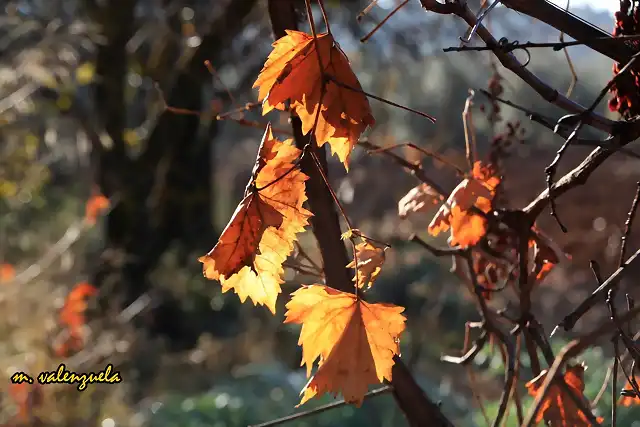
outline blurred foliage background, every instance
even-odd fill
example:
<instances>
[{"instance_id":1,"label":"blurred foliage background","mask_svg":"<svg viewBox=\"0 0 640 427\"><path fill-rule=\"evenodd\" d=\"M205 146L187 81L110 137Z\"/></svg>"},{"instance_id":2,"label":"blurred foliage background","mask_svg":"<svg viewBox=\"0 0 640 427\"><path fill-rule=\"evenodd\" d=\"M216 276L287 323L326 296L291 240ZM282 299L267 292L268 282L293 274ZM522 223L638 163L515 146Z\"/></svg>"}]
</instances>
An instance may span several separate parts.
<instances>
[{"instance_id":1,"label":"blurred foliage background","mask_svg":"<svg viewBox=\"0 0 640 427\"><path fill-rule=\"evenodd\" d=\"M197 258L213 246L243 193L266 121L285 128L288 121L276 113L264 119L252 105L257 97L251 87L273 42L265 2L257 0L8 0L2 3L0 22L0 214L0 355L2 378L1 425L92 426L201 426L232 427L264 422L333 401L327 397L293 410L306 379L299 367L298 328L281 325L284 302L305 278L289 272L276 317L203 279ZM468 375L465 369L440 363L441 353L457 354L462 348L465 321L478 320L473 301L450 270L449 259L436 259L406 239L413 232L443 245L425 233L431 215L404 221L397 218L397 202L417 182L387 159L356 149L349 175L331 158L330 180L353 221L365 234L392 244L383 272L372 292L375 299L405 306L409 322L403 341L403 355L420 384L459 426L484 425L497 406L503 370L500 352L485 348ZM438 117L435 127L420 117L372 100L377 125L366 136L378 146L409 142L439 153L455 164L464 165L464 137L461 114L469 89L486 88L496 64L487 52L443 53L442 48L457 45L466 27L452 17L428 15L412 0L365 43L359 41L400 2L383 0L358 22L356 18L368 1L326 1L333 31L366 91ZM638 178L636 159L616 154L587 185L557 203L569 233L564 235L544 215L539 224L573 258L555 269L536 293L536 311L549 329L593 287L587 260L597 259L605 272L614 270L623 224ZM489 103L479 94L475 97L474 120L480 152L486 154L509 123L521 123L524 141L508 146L502 164L505 180L504 206L522 206L544 188L544 169L563 140L504 106L498 123L488 120ZM345 406L289 422L293 426L397 427L405 424L389 394L367 400L361 409ZM112 362L125 380L119 385L93 385L80 394L73 386L54 385L26 390L8 385L12 372L52 370L61 363L78 372L101 370ZM611 76L611 62L583 47L568 48L579 77L571 99L587 105ZM523 41L556 41L557 31L500 6L490 15L490 29L499 37ZM562 92L568 88L572 78L563 52L536 49L529 67ZM499 66L505 97L555 119L562 114ZM593 399L600 389L610 358L610 346L589 351L586 396ZM442 184L455 185L455 172L429 158L421 160L431 175ZM610 31L614 20L606 11L571 9L585 19ZM572 148L561 169L567 171L587 153L586 148ZM639 410L621 409L618 425L633 426ZM577 331L589 329L607 314L603 311L585 317ZM312 234L302 237L301 245L318 260ZM610 412L610 388L597 406L600 415ZM80 301L94 292L99 292L86 308ZM498 295L491 302L501 306L510 302ZM553 341L558 349L571 335ZM417 153L409 150L402 153L415 161ZM530 404L522 381L523 404ZM507 425L515 425L513 409ZM165 110L166 104L183 112Z\"/></svg>"}]
</instances>

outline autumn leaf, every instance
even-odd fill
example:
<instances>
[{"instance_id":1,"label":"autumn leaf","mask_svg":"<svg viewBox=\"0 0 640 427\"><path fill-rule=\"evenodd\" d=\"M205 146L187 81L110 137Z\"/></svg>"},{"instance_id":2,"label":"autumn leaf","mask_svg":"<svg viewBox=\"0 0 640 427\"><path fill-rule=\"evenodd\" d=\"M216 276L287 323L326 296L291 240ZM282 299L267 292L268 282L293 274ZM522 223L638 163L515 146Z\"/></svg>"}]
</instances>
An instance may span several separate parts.
<instances>
[{"instance_id":1,"label":"autumn leaf","mask_svg":"<svg viewBox=\"0 0 640 427\"><path fill-rule=\"evenodd\" d=\"M353 294L342 292L323 285L312 285L302 287L293 293L291 300L286 304L287 310L284 323L296 323L302 325L298 344L302 346L302 367L306 364L308 377L316 359L320 358L319 367L316 373L302 391L301 405L313 397L325 393L342 394L346 402L361 405L369 385L392 379L393 357L399 353L399 337L404 330L406 318L401 314L405 308L389 304L371 304L363 301Z\"/></svg>"},{"instance_id":2,"label":"autumn leaf","mask_svg":"<svg viewBox=\"0 0 640 427\"><path fill-rule=\"evenodd\" d=\"M203 273L206 278L220 281L223 293L233 289L243 303L249 297L255 305L265 305L275 314L277 297L281 290L280 286L284 272L282 265L293 250L297 233L303 232L311 213L301 206L306 201L305 182L308 177L297 169L294 164L301 154L300 150L293 146L292 139L282 142L274 138L270 125L268 125L262 140L254 169L243 199L213 249L207 254L199 258L203 265Z\"/></svg>"},{"instance_id":3,"label":"autumn leaf","mask_svg":"<svg viewBox=\"0 0 640 427\"><path fill-rule=\"evenodd\" d=\"M452 191L447 200L440 208L428 226L428 230L431 235L436 236L442 232L450 231L449 245L466 247L476 245L486 233L487 223L485 218L471 211L472 206L485 213L489 213L496 188L501 179L494 175L490 167L484 166L479 162L475 162L471 177L466 178Z\"/></svg>"},{"instance_id":4,"label":"autumn leaf","mask_svg":"<svg viewBox=\"0 0 640 427\"><path fill-rule=\"evenodd\" d=\"M559 258L552 248L545 244L545 242L537 238L532 238L529 243L530 249L533 254L533 262L530 264L532 269L529 280L533 283L535 281L541 282L549 273L553 268L559 262Z\"/></svg>"},{"instance_id":5,"label":"autumn leaf","mask_svg":"<svg viewBox=\"0 0 640 427\"><path fill-rule=\"evenodd\" d=\"M61 357L68 357L70 354L81 350L85 346L86 337L83 333L82 328L86 323L85 313L88 306L88 298L98 294L98 289L86 282L82 282L77 284L67 296L59 314L60 322L65 327L53 343L53 350L55 354Z\"/></svg>"},{"instance_id":6,"label":"autumn leaf","mask_svg":"<svg viewBox=\"0 0 640 427\"><path fill-rule=\"evenodd\" d=\"M97 294L97 288L85 282L81 282L76 285L66 298L60 313L60 319L62 324L69 328L70 334L73 336L81 336L80 328L86 323L84 314L87 308L87 300L88 298Z\"/></svg>"},{"instance_id":7,"label":"autumn leaf","mask_svg":"<svg viewBox=\"0 0 640 427\"><path fill-rule=\"evenodd\" d=\"M86 337L82 335L73 334L68 331L62 331L54 340L52 344L52 349L54 354L59 357L66 358L82 350L85 346Z\"/></svg>"},{"instance_id":8,"label":"autumn leaf","mask_svg":"<svg viewBox=\"0 0 640 427\"><path fill-rule=\"evenodd\" d=\"M350 229L341 234L341 240L347 240L352 238L355 236L359 236L360 234L360 230L358 229Z\"/></svg>"},{"instance_id":9,"label":"autumn leaf","mask_svg":"<svg viewBox=\"0 0 640 427\"><path fill-rule=\"evenodd\" d=\"M357 282L358 288L364 288L369 289L380 273L382 265L385 260L385 252L388 248L387 246L381 247L377 246L370 242L365 240L365 241L356 245L356 255L354 260L347 265L348 268L356 268L356 258L357 260L357 272L352 281Z\"/></svg>"},{"instance_id":10,"label":"autumn leaf","mask_svg":"<svg viewBox=\"0 0 640 427\"><path fill-rule=\"evenodd\" d=\"M14 279L16 274L15 269L12 264L5 263L1 263L0 266L0 283L6 283L11 281Z\"/></svg>"},{"instance_id":11,"label":"autumn leaf","mask_svg":"<svg viewBox=\"0 0 640 427\"><path fill-rule=\"evenodd\" d=\"M427 184L422 183L409 191L398 203L398 214L400 218L405 218L410 214L424 212L441 202L444 197Z\"/></svg>"},{"instance_id":12,"label":"autumn leaf","mask_svg":"<svg viewBox=\"0 0 640 427\"><path fill-rule=\"evenodd\" d=\"M98 193L91 196L87 202L85 208L85 220L88 224L93 225L95 224L99 215L109 208L110 204L109 199L103 195Z\"/></svg>"},{"instance_id":13,"label":"autumn leaf","mask_svg":"<svg viewBox=\"0 0 640 427\"><path fill-rule=\"evenodd\" d=\"M477 283L482 286L482 295L484 299L488 301L492 299L493 291L499 290L499 282L504 281L505 284L508 284L512 274L512 270L509 270L507 265L497 262L482 251L472 251L471 255L473 263L473 272L476 276ZM466 280L468 276L467 269L460 270L457 263L455 272L463 277L469 284L473 281Z\"/></svg>"},{"instance_id":14,"label":"autumn leaf","mask_svg":"<svg viewBox=\"0 0 640 427\"><path fill-rule=\"evenodd\" d=\"M571 259L570 255L566 254L562 250L552 239L547 236L540 230L536 226L532 227L533 236L529 241L529 249L531 270L529 280L531 283L543 281L545 277L549 274L556 265L560 263L562 259Z\"/></svg>"},{"instance_id":15,"label":"autumn leaf","mask_svg":"<svg viewBox=\"0 0 640 427\"><path fill-rule=\"evenodd\" d=\"M301 118L303 134L308 134L313 128L318 147L329 142L333 154L337 155L347 170L352 150L364 130L375 123L367 97L358 91L362 90L345 54L338 46L331 34L325 33L317 35L317 40L303 32L287 30L287 35L273 43L273 48L253 86L259 88L258 100L263 102L263 116L274 109L285 110L287 101L291 102L289 107ZM337 85L334 79L356 91ZM328 75L333 79L324 79Z\"/></svg>"},{"instance_id":16,"label":"autumn leaf","mask_svg":"<svg viewBox=\"0 0 640 427\"><path fill-rule=\"evenodd\" d=\"M623 395L619 398L618 403L621 405L626 407L640 405L640 398L634 395L635 391L630 387L623 389Z\"/></svg>"},{"instance_id":17,"label":"autumn leaf","mask_svg":"<svg viewBox=\"0 0 640 427\"><path fill-rule=\"evenodd\" d=\"M215 247L209 255L213 261L214 265L207 268L211 273L206 277L217 280L231 276L247 266L254 269L255 258L259 252L259 245L264 233L268 227L281 227L283 220L283 215L261 198L257 191L250 191L240 203L237 208Z\"/></svg>"},{"instance_id":18,"label":"autumn leaf","mask_svg":"<svg viewBox=\"0 0 640 427\"><path fill-rule=\"evenodd\" d=\"M553 383L546 395L541 407L537 414L536 423L540 422L544 419L555 427L587 427L591 425L585 414L580 410L570 395L559 384ZM590 407L589 402L584 395L585 384L584 383L584 372L586 368L582 365L568 365L563 376L564 381L576 397L584 402L585 406ZM527 383L526 386L530 395L536 396L539 391L541 386L545 379L547 371L545 369L535 378ZM598 417L598 422L602 422L604 418Z\"/></svg>"},{"instance_id":19,"label":"autumn leaf","mask_svg":"<svg viewBox=\"0 0 640 427\"><path fill-rule=\"evenodd\" d=\"M30 423L34 410L42 405L43 401L43 395L42 386L36 382L32 384L24 382L22 383L10 383L8 387L8 395L16 406L17 408L17 412L15 416L17 420L21 424Z\"/></svg>"},{"instance_id":20,"label":"autumn leaf","mask_svg":"<svg viewBox=\"0 0 640 427\"><path fill-rule=\"evenodd\" d=\"M491 164L484 164L480 161L476 161L473 166L472 173L473 178L481 183L494 194L496 189L500 182L499 176L497 176L497 172Z\"/></svg>"}]
</instances>

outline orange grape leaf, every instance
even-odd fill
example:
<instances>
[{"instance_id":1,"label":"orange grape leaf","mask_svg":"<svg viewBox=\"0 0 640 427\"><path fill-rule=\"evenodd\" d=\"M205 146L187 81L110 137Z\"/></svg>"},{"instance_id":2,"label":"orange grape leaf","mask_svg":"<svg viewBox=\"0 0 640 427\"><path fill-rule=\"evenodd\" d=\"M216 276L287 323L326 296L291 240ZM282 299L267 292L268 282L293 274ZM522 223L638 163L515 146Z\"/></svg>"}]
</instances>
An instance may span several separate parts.
<instances>
[{"instance_id":1,"label":"orange grape leaf","mask_svg":"<svg viewBox=\"0 0 640 427\"><path fill-rule=\"evenodd\" d=\"M534 226L532 230L534 233L533 237L529 239L529 252L531 269L529 279L531 283L537 282L541 282L549 273L561 260L561 258L570 258L552 240Z\"/></svg>"},{"instance_id":2,"label":"orange grape leaf","mask_svg":"<svg viewBox=\"0 0 640 427\"><path fill-rule=\"evenodd\" d=\"M624 389L623 392L626 392L619 399L618 403L623 406L628 407L634 405L639 405L640 403L640 398L636 396L632 395L636 392L630 387Z\"/></svg>"},{"instance_id":3,"label":"orange grape leaf","mask_svg":"<svg viewBox=\"0 0 640 427\"><path fill-rule=\"evenodd\" d=\"M453 206L451 213L450 221L451 227L451 234L448 240L451 247L457 246L464 247L472 246L478 243L486 233L487 227L487 222L485 218L473 213L467 211L463 211L457 206Z\"/></svg>"},{"instance_id":4,"label":"orange grape leaf","mask_svg":"<svg viewBox=\"0 0 640 427\"><path fill-rule=\"evenodd\" d=\"M443 200L443 196L441 195L431 187L425 183L422 183L409 191L398 203L398 214L400 218L406 218L411 213L418 213L426 211L431 207L438 204Z\"/></svg>"},{"instance_id":5,"label":"orange grape leaf","mask_svg":"<svg viewBox=\"0 0 640 427\"><path fill-rule=\"evenodd\" d=\"M22 383L10 383L8 389L8 394L11 398L18 409L16 417L21 423L28 423L34 410L43 404L43 393L41 387L41 385L36 382L32 384L24 382Z\"/></svg>"},{"instance_id":6,"label":"orange grape leaf","mask_svg":"<svg viewBox=\"0 0 640 427\"><path fill-rule=\"evenodd\" d=\"M482 183L486 187L493 193L500 182L500 177L496 175L496 171L492 164L484 164L480 161L476 161L473 167L472 174L473 178Z\"/></svg>"},{"instance_id":7,"label":"orange grape leaf","mask_svg":"<svg viewBox=\"0 0 640 427\"><path fill-rule=\"evenodd\" d=\"M69 331L64 331L57 336L52 344L52 349L54 354L59 357L65 358L77 353L85 347L86 337L76 332L72 333Z\"/></svg>"},{"instance_id":8,"label":"orange grape leaf","mask_svg":"<svg viewBox=\"0 0 640 427\"><path fill-rule=\"evenodd\" d=\"M15 269L11 264L6 263L2 263L1 265L0 263L0 283L5 283L10 281L14 279L16 274Z\"/></svg>"},{"instance_id":9,"label":"orange grape leaf","mask_svg":"<svg viewBox=\"0 0 640 427\"><path fill-rule=\"evenodd\" d=\"M359 229L355 228L357 229L350 229L341 234L341 240L347 240L353 238L354 236L358 236L361 234Z\"/></svg>"},{"instance_id":10,"label":"orange grape leaf","mask_svg":"<svg viewBox=\"0 0 640 427\"><path fill-rule=\"evenodd\" d=\"M274 138L269 124L262 139L256 164L244 198L217 243L211 251L198 259L203 263L203 273L206 278L220 281L223 293L233 289L243 303L249 297L255 305L265 305L275 314L277 297L281 290L280 286L284 272L282 265L293 250L297 233L303 232L311 213L301 206L306 201L305 182L308 177L297 169L294 163L301 154L301 150L292 145L292 139L282 142Z\"/></svg>"},{"instance_id":11,"label":"orange grape leaf","mask_svg":"<svg viewBox=\"0 0 640 427\"><path fill-rule=\"evenodd\" d=\"M475 245L486 234L487 224L485 218L470 211L473 206L486 214L490 211L493 198L495 194L495 190L500 181L500 177L494 176L491 166L483 166L481 162L476 162L472 172L472 176L463 180L451 193L446 201L440 208L428 226L429 233L434 236L446 231L451 230L449 245L463 247Z\"/></svg>"},{"instance_id":12,"label":"orange grape leaf","mask_svg":"<svg viewBox=\"0 0 640 427\"><path fill-rule=\"evenodd\" d=\"M101 194L93 194L89 199L86 204L85 209L85 221L89 224L94 225L96 222L98 216L107 209L110 207L110 203L108 198Z\"/></svg>"},{"instance_id":13,"label":"orange grape leaf","mask_svg":"<svg viewBox=\"0 0 640 427\"><path fill-rule=\"evenodd\" d=\"M544 419L555 427L587 427L591 425L585 414L581 411L568 393L558 384L554 382L551 386L536 417L536 423L540 422ZM586 407L590 406L589 402L584 395L585 384L584 377L585 365L568 365L563 376L565 382L569 388L577 398L583 401ZM530 395L536 396L539 391L541 386L545 379L547 371L543 370L538 376L527 383L526 386ZM602 422L603 418L598 416L598 422Z\"/></svg>"},{"instance_id":14,"label":"orange grape leaf","mask_svg":"<svg viewBox=\"0 0 640 427\"><path fill-rule=\"evenodd\" d=\"M293 293L291 300L287 303L284 323L296 323L302 325L298 344L302 346L302 366L306 364L308 377L316 359L320 358L319 367L316 373L302 391L301 405L314 396L326 393L342 394L346 402L361 405L369 385L392 379L393 357L399 353L399 338L405 327L406 318L401 314L405 308L389 304L371 304L363 301L353 294L342 292L323 285L313 285L302 287Z\"/></svg>"},{"instance_id":15,"label":"orange grape leaf","mask_svg":"<svg viewBox=\"0 0 640 427\"><path fill-rule=\"evenodd\" d=\"M318 146L329 143L332 153L337 155L347 170L350 155L360 136L367 127L375 124L367 97L363 93L359 82L351 68L347 57L334 40L332 35L327 33L319 34L316 40L311 36L303 32L287 30L287 35L272 43L273 48L253 86L259 88L258 100L263 102L263 115L275 109L286 110L286 102L290 100L290 107L301 118L303 135L313 130ZM323 79L327 74L341 83L357 90L348 89L329 79L325 80L325 89L322 95Z\"/></svg>"},{"instance_id":16,"label":"orange grape leaf","mask_svg":"<svg viewBox=\"0 0 640 427\"><path fill-rule=\"evenodd\" d=\"M84 313L87 307L87 298L96 294L97 294L97 288L85 282L82 282L77 284L69 294L68 294L60 313L60 319L63 324L68 327L71 335L76 336L80 336L80 328L86 323Z\"/></svg>"},{"instance_id":17,"label":"orange grape leaf","mask_svg":"<svg viewBox=\"0 0 640 427\"><path fill-rule=\"evenodd\" d=\"M353 279L359 288L364 288L369 289L380 273L382 265L385 260L385 252L388 247L378 247L368 241L357 244L356 247L357 272ZM356 261L355 259L346 266L349 268L356 268Z\"/></svg>"},{"instance_id":18,"label":"orange grape leaf","mask_svg":"<svg viewBox=\"0 0 640 427\"><path fill-rule=\"evenodd\" d=\"M237 273L246 266L254 268L255 258L259 252L259 244L268 227L281 227L283 220L283 215L261 198L258 192L254 190L250 190L239 204L230 221L222 233L214 249L207 255L212 261L207 268L207 272L212 272L206 277L217 280L223 277L229 277Z\"/></svg>"}]
</instances>

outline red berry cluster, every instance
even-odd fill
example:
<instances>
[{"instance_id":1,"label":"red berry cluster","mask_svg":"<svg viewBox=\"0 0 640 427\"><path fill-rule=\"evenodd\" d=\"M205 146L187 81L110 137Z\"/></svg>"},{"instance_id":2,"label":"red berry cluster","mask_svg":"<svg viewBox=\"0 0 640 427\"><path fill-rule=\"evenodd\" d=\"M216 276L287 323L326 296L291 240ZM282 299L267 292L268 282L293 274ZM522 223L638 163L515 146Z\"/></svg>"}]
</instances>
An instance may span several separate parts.
<instances>
[{"instance_id":1,"label":"red berry cluster","mask_svg":"<svg viewBox=\"0 0 640 427\"><path fill-rule=\"evenodd\" d=\"M613 95L609 102L609 110L616 111L624 118L630 118L640 114L640 67L628 71L616 81L610 91ZM639 5L637 0L620 0L620 10L615 13L615 27L613 31L613 36L615 37L640 34L640 14ZM625 64L615 63L613 67L614 76L618 74ZM637 40L629 41L636 49L640 49L640 44Z\"/></svg>"}]
</instances>

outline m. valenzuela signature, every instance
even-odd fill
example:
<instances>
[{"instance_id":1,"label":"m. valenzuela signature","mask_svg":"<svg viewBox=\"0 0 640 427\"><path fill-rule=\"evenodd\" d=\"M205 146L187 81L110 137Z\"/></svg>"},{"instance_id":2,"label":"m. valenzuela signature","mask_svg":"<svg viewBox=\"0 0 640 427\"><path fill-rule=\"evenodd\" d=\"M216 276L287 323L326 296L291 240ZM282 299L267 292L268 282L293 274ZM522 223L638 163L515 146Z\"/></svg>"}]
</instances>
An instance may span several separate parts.
<instances>
[{"instance_id":1,"label":"m. valenzuela signature","mask_svg":"<svg viewBox=\"0 0 640 427\"><path fill-rule=\"evenodd\" d=\"M110 384L114 384L122 382L120 372L115 370L112 364L107 364L103 370L95 372L78 373L68 370L64 364L60 364L55 371L43 371L37 375L37 380L40 385L53 384L77 384L77 389L80 391L86 390L88 384L101 383ZM11 377L11 382L15 384L25 383L34 384L34 378L24 372L16 372Z\"/></svg>"}]
</instances>

